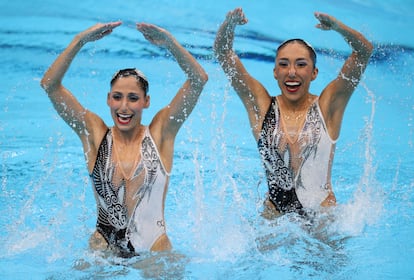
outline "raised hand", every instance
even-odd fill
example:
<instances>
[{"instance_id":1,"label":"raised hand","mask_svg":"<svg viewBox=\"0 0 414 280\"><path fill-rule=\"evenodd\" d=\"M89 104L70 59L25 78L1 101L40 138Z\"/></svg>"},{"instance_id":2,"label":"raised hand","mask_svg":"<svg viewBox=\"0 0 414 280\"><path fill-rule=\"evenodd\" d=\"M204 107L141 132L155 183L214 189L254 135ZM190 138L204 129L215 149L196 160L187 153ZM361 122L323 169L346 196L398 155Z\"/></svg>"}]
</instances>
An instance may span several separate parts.
<instances>
[{"instance_id":1,"label":"raised hand","mask_svg":"<svg viewBox=\"0 0 414 280\"><path fill-rule=\"evenodd\" d=\"M101 39L102 38L111 33L112 33L113 29L121 25L122 24L121 20L116 22L102 23L95 24L95 25L80 33L79 35L82 42L85 43Z\"/></svg>"},{"instance_id":2,"label":"raised hand","mask_svg":"<svg viewBox=\"0 0 414 280\"><path fill-rule=\"evenodd\" d=\"M155 25L146 23L138 23L136 26L137 28L143 35L147 40L155 45L160 46L165 46L169 43L171 42L172 38L171 34L166 30Z\"/></svg>"},{"instance_id":3,"label":"raised hand","mask_svg":"<svg viewBox=\"0 0 414 280\"><path fill-rule=\"evenodd\" d=\"M226 14L226 19L229 23L233 24L242 25L246 24L248 21L242 9L243 8L237 8L232 11L228 12L227 16Z\"/></svg>"},{"instance_id":4,"label":"raised hand","mask_svg":"<svg viewBox=\"0 0 414 280\"><path fill-rule=\"evenodd\" d=\"M316 18L321 22L315 26L318 28L324 30L337 30L338 28L339 23L337 19L332 16L323 13L315 12L314 14Z\"/></svg>"}]
</instances>

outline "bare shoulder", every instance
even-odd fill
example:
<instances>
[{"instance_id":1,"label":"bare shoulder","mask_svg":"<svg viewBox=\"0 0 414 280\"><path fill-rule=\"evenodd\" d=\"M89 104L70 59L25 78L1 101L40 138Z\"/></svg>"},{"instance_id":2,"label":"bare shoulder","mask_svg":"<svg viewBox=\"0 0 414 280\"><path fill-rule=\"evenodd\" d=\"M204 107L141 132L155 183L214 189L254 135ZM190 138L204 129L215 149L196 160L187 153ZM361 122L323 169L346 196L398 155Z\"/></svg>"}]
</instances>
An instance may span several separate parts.
<instances>
[{"instance_id":1,"label":"bare shoulder","mask_svg":"<svg viewBox=\"0 0 414 280\"><path fill-rule=\"evenodd\" d=\"M270 96L266 90L257 98L256 103L252 104L250 104L250 106L245 105L245 106L247 110L251 128L256 141L259 139L261 133L263 122L270 107L272 101L272 97Z\"/></svg>"},{"instance_id":2,"label":"bare shoulder","mask_svg":"<svg viewBox=\"0 0 414 280\"><path fill-rule=\"evenodd\" d=\"M159 143L163 137L163 131L167 125L166 125L165 121L168 116L167 112L165 108L163 108L155 115L148 126L151 136L156 143L158 142Z\"/></svg>"},{"instance_id":3,"label":"bare shoulder","mask_svg":"<svg viewBox=\"0 0 414 280\"><path fill-rule=\"evenodd\" d=\"M88 165L88 171L91 172L95 163L98 152L99 147L101 143L109 128L99 116L92 112L87 110L85 113L85 126L84 131L80 132L79 136L82 142L86 160Z\"/></svg>"},{"instance_id":4,"label":"bare shoulder","mask_svg":"<svg viewBox=\"0 0 414 280\"><path fill-rule=\"evenodd\" d=\"M168 111L164 109L157 113L149 125L149 130L151 137L156 145L157 149L160 154L161 159L164 165L168 172L172 169L172 161L174 149L175 133L170 132Z\"/></svg>"},{"instance_id":5,"label":"bare shoulder","mask_svg":"<svg viewBox=\"0 0 414 280\"><path fill-rule=\"evenodd\" d=\"M337 103L339 103L340 96L338 92L341 90L341 89L335 81L332 81L324 88L319 97L318 100L319 105L326 118L330 117L335 110L336 108L333 106L338 106Z\"/></svg>"}]
</instances>

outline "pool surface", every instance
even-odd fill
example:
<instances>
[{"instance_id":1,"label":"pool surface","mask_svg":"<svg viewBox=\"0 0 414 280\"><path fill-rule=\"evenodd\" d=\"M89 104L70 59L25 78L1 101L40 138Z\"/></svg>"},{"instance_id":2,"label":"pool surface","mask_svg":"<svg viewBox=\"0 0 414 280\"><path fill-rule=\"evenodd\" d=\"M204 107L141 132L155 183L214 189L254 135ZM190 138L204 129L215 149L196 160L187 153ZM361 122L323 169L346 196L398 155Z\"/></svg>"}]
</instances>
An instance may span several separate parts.
<instances>
[{"instance_id":1,"label":"pool surface","mask_svg":"<svg viewBox=\"0 0 414 280\"><path fill-rule=\"evenodd\" d=\"M0 279L366 279L414 279L414 149L413 145L414 105L414 5L413 1L351 0L316 1L298 0L291 4L284 1L98 1L85 0L75 4L68 1L0 1L0 70L1 75L0 128L1 182L0 205ZM103 256L88 249L88 238L95 228L96 207L79 139L57 115L39 82L47 68L77 33L96 23L121 20L125 23L103 40L88 44L75 59L63 81L83 105L102 116L108 125L113 123L105 100L112 74L120 68L137 67L145 73L150 83L151 106L144 114L144 124L173 96L184 78L176 63L163 51L149 44L135 28L135 22L151 22L167 29L194 54L209 74L209 81L194 111L179 133L176 141L174 163L165 209L166 227L174 248L170 253L150 253L130 259ZM266 189L266 181L243 106L213 56L212 46L216 32L228 11L241 6L250 22L236 29L235 49L239 52L248 71L274 95L280 94L272 73L275 47L286 38L302 37L314 46L318 54L319 75L310 90L317 95L337 73L350 49L336 32L324 32L315 28L314 11L327 12L363 33L376 47L369 65L346 110L332 172L334 190L339 204L328 213L323 213L310 223L290 213L276 220L267 220L261 216Z\"/></svg>"}]
</instances>

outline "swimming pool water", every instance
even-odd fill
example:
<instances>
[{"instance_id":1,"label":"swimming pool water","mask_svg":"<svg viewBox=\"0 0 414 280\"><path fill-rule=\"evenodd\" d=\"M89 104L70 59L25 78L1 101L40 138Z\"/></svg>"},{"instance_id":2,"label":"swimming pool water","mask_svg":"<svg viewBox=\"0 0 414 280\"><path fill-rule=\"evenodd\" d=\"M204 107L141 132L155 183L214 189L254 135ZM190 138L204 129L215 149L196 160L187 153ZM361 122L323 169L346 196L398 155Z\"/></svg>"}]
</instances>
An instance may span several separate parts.
<instances>
[{"instance_id":1,"label":"swimming pool water","mask_svg":"<svg viewBox=\"0 0 414 280\"><path fill-rule=\"evenodd\" d=\"M5 279L123 279L158 278L181 279L414 279L414 229L413 158L414 4L409 1L311 1L301 0L290 3L279 1L174 1L86 1L74 4L67 1L0 1L0 58L1 80L0 140L1 166L0 221L0 278ZM135 29L135 22L147 21L167 28L198 58L209 74L209 81L196 108L178 135L173 169L165 210L168 233L175 247L172 253L151 254L128 260L102 256L88 250L88 238L94 229L96 220L95 203L78 138L57 115L39 85L43 73L76 33L95 23L121 19L125 23L107 38L86 46L73 63L64 81L84 105L104 118L108 125L112 123L105 99L112 73L121 68L134 66L142 70L150 80L151 107L144 114L145 124L171 98L184 78L175 62L162 51L146 42ZM375 45L375 52L360 84L347 107L333 167L333 185L340 206L309 224L292 215L269 221L260 216L266 183L244 109L212 55L212 46L216 30L228 11L239 6L244 8L249 24L237 28L235 46L250 73L276 95L278 90L272 76L274 47L286 38L301 37L311 42L318 52L319 75L310 89L316 94L336 75L349 49L335 32L323 32L315 28L314 11L327 12L364 33Z\"/></svg>"}]
</instances>

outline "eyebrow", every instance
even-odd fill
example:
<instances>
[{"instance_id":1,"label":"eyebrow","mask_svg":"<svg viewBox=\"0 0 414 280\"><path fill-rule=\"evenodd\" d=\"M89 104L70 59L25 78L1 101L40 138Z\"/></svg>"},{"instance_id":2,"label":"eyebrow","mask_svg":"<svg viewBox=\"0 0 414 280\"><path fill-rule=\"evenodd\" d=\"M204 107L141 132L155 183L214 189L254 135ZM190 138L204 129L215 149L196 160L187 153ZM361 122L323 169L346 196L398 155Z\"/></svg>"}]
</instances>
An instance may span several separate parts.
<instances>
[{"instance_id":1,"label":"eyebrow","mask_svg":"<svg viewBox=\"0 0 414 280\"><path fill-rule=\"evenodd\" d=\"M312 60L304 57L302 58L296 58L295 61L306 60L304 61ZM289 59L284 57L280 57L282 58L277 59L277 61L289 61Z\"/></svg>"},{"instance_id":2,"label":"eyebrow","mask_svg":"<svg viewBox=\"0 0 414 280\"><path fill-rule=\"evenodd\" d=\"M132 94L139 95L139 92L131 91L126 93L119 91L110 91L110 93L114 93L123 94L129 95Z\"/></svg>"}]
</instances>

